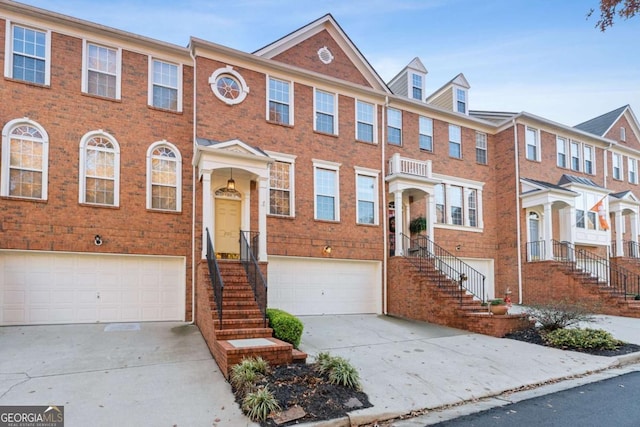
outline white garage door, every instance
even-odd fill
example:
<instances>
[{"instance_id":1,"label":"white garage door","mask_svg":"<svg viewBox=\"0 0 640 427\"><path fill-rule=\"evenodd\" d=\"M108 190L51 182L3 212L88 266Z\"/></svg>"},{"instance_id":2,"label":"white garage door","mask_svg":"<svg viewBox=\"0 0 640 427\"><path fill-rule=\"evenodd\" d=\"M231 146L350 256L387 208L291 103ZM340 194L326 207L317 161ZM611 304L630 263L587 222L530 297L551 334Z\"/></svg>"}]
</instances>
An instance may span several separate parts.
<instances>
[{"instance_id":1,"label":"white garage door","mask_svg":"<svg viewBox=\"0 0 640 427\"><path fill-rule=\"evenodd\" d=\"M268 268L268 306L281 309L295 315L342 314L381 313L381 262L270 256Z\"/></svg>"},{"instance_id":2,"label":"white garage door","mask_svg":"<svg viewBox=\"0 0 640 427\"><path fill-rule=\"evenodd\" d=\"M495 297L494 272L494 259L466 258L461 258L462 262L463 261L482 274L485 275L485 297L491 299Z\"/></svg>"},{"instance_id":3,"label":"white garage door","mask_svg":"<svg viewBox=\"0 0 640 427\"><path fill-rule=\"evenodd\" d=\"M184 257L167 257L30 252L0 251L0 325L52 324L108 322L183 320L185 304L185 274Z\"/></svg>"}]
</instances>

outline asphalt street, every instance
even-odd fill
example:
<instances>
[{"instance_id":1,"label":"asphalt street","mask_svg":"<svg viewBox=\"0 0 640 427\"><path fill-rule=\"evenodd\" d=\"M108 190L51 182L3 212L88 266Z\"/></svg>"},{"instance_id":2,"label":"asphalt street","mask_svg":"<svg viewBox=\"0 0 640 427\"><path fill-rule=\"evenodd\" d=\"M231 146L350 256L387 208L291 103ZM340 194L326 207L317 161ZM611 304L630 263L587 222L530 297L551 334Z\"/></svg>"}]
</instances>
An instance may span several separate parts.
<instances>
[{"instance_id":1,"label":"asphalt street","mask_svg":"<svg viewBox=\"0 0 640 427\"><path fill-rule=\"evenodd\" d=\"M508 426L531 427L564 427L568 426L591 427L615 426L620 427L635 427L640 425L640 406L637 401L640 394L640 372L634 372L597 382L488 410L432 425L443 427L481 427Z\"/></svg>"}]
</instances>

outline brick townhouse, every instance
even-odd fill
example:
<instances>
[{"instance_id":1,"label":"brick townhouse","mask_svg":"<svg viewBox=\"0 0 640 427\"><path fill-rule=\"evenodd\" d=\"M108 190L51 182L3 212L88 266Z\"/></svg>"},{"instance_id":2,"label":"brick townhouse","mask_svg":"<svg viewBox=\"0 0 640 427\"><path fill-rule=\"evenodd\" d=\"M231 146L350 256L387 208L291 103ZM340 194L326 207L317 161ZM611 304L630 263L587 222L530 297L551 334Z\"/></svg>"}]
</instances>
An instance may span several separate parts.
<instances>
[{"instance_id":1,"label":"brick townhouse","mask_svg":"<svg viewBox=\"0 0 640 427\"><path fill-rule=\"evenodd\" d=\"M413 260L431 261L449 280L473 293L477 302L510 292L514 302L536 301L553 294L548 278L566 262L584 263L573 254L585 251L633 269L632 258L637 257L639 125L629 105L573 127L530 114L471 110L472 88L462 73L433 91L424 64L416 57L390 81L385 83L331 15L327 15L250 54L195 37L182 47L10 1L0 0L0 61L5 75L0 81L1 172L0 179L0 325L176 320L197 321L203 330L221 325L223 316L209 326L204 325L222 311L215 289L215 263L221 271L252 257L268 284L268 305L301 315L320 314L388 313L428 320L433 294L418 295L411 289ZM564 280L557 292L579 297L570 285ZM601 201L603 211L590 210Z\"/></svg>"}]
</instances>

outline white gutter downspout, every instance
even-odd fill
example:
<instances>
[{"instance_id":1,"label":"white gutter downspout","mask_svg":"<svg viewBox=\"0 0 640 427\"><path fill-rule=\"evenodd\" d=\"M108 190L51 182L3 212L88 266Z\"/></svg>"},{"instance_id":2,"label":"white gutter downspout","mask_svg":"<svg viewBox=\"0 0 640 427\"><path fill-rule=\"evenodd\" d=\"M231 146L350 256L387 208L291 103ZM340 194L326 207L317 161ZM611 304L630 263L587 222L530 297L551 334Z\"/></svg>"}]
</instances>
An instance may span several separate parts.
<instances>
[{"instance_id":1,"label":"white gutter downspout","mask_svg":"<svg viewBox=\"0 0 640 427\"><path fill-rule=\"evenodd\" d=\"M387 218L388 212L386 193L385 164L385 148L386 146L384 137L385 121L385 113L388 102L388 96L385 96L385 104L382 111L381 142L382 146L381 155L381 179L383 214L382 218L383 228L383 314L388 315L387 306L387 289L388 285L387 274L389 250L388 249L388 222Z\"/></svg>"},{"instance_id":2,"label":"white gutter downspout","mask_svg":"<svg viewBox=\"0 0 640 427\"><path fill-rule=\"evenodd\" d=\"M512 119L514 134L515 160L515 175L516 215L517 237L517 255L518 277L518 292L519 298L518 303L522 304L523 300L522 273L521 235L520 212L520 204L519 175L519 158L518 139L516 119Z\"/></svg>"},{"instance_id":3,"label":"white gutter downspout","mask_svg":"<svg viewBox=\"0 0 640 427\"><path fill-rule=\"evenodd\" d=\"M192 290L192 303L191 308L192 314L190 324L194 324L196 319L196 306L195 302L196 296L195 292L196 284L195 232L196 210L196 192L197 178L196 167L193 163L194 158L197 145L196 138L196 117L197 101L196 96L197 90L196 88L197 84L196 61L192 44L190 51L190 55L193 62L193 130L192 165L192 215L191 246L192 258L191 262L192 266L191 280Z\"/></svg>"}]
</instances>

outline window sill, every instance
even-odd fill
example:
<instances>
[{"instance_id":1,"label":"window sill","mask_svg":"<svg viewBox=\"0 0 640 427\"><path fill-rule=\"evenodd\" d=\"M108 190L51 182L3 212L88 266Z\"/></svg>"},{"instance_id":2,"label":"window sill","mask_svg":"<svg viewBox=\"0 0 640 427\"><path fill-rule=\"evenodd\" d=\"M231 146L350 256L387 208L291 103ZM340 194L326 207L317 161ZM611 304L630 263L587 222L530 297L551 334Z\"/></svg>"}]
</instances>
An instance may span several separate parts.
<instances>
[{"instance_id":1,"label":"window sill","mask_svg":"<svg viewBox=\"0 0 640 427\"><path fill-rule=\"evenodd\" d=\"M36 83L37 82L32 82L25 80L16 79L12 77L6 77L5 75L5 80L11 82L18 83L37 88L47 89L51 89L51 85Z\"/></svg>"},{"instance_id":2,"label":"window sill","mask_svg":"<svg viewBox=\"0 0 640 427\"><path fill-rule=\"evenodd\" d=\"M48 200L46 199L31 198L25 197L16 196L2 195L0 199L5 200L18 201L27 202L44 203L48 203Z\"/></svg>"},{"instance_id":3,"label":"window sill","mask_svg":"<svg viewBox=\"0 0 640 427\"><path fill-rule=\"evenodd\" d=\"M122 103L122 99L113 98L105 96L98 95L85 92L81 92L82 96L84 96L95 99L101 100L114 102L118 103Z\"/></svg>"},{"instance_id":4,"label":"window sill","mask_svg":"<svg viewBox=\"0 0 640 427\"><path fill-rule=\"evenodd\" d=\"M159 107L156 107L152 105L147 105L150 110L167 113L179 115L183 115L183 111L167 109Z\"/></svg>"},{"instance_id":5,"label":"window sill","mask_svg":"<svg viewBox=\"0 0 640 427\"><path fill-rule=\"evenodd\" d=\"M118 210L121 208L119 206L109 205L99 204L95 204L83 202L80 202L79 205L83 207L96 208L102 208Z\"/></svg>"},{"instance_id":6,"label":"window sill","mask_svg":"<svg viewBox=\"0 0 640 427\"><path fill-rule=\"evenodd\" d=\"M451 230L462 231L467 232L482 233L484 230L481 228L467 226L459 225L444 224L438 223L439 224L434 224L434 228L446 229Z\"/></svg>"},{"instance_id":7,"label":"window sill","mask_svg":"<svg viewBox=\"0 0 640 427\"><path fill-rule=\"evenodd\" d=\"M313 131L313 133L318 135L331 137L336 138L340 137L339 136L338 134L332 133L328 133L316 130Z\"/></svg>"},{"instance_id":8,"label":"window sill","mask_svg":"<svg viewBox=\"0 0 640 427\"><path fill-rule=\"evenodd\" d=\"M355 141L356 143L360 143L372 146L377 146L378 144L377 142L361 140L356 139Z\"/></svg>"},{"instance_id":9,"label":"window sill","mask_svg":"<svg viewBox=\"0 0 640 427\"><path fill-rule=\"evenodd\" d=\"M295 218L295 216L287 215L269 214L267 214L268 219L269 218L272 218L288 220L294 220Z\"/></svg>"},{"instance_id":10,"label":"window sill","mask_svg":"<svg viewBox=\"0 0 640 427\"><path fill-rule=\"evenodd\" d=\"M266 122L270 124L279 126L287 128L293 128L294 126L290 124L279 122L267 119Z\"/></svg>"},{"instance_id":11,"label":"window sill","mask_svg":"<svg viewBox=\"0 0 640 427\"><path fill-rule=\"evenodd\" d=\"M149 213L169 214L174 215L181 215L182 213L182 211L172 210L166 210L160 209L148 208L145 210Z\"/></svg>"}]
</instances>

